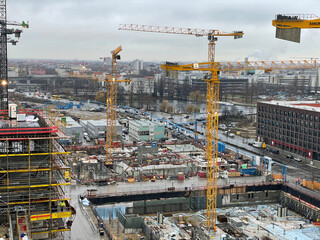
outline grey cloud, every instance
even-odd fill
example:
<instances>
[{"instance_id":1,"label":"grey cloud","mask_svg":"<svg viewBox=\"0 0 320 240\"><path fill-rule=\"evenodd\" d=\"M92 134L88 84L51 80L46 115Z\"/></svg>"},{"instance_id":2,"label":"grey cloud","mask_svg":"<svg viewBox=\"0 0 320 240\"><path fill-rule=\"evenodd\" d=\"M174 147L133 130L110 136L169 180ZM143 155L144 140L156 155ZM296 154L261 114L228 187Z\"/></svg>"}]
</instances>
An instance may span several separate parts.
<instances>
[{"instance_id":1,"label":"grey cloud","mask_svg":"<svg viewBox=\"0 0 320 240\"><path fill-rule=\"evenodd\" d=\"M118 31L118 24L123 23L131 23L153 25L217 29L229 32L235 30L243 30L245 34L244 38L236 41L227 37L219 39L216 50L218 60L241 60L248 55L260 60L264 58L274 59L298 55L319 55L318 50L311 46L316 46L319 34L317 29L303 31L301 44L296 44L275 39L275 28L270 24L276 13L312 13L313 9L320 9L320 2L316 0L295 1L287 0L280 1L276 0L263 1L249 0L226 0L222 1L206 0L164 0L160 1L150 0L49 0L7 0L9 20L30 20L30 29L25 30L17 46L9 48L9 57L16 58L30 58L97 59L103 55L109 56L112 49L121 44L123 45L123 60L142 59L175 60L186 61L201 58L206 61L207 47L207 41L205 37L199 40L192 36L181 36L162 34Z\"/></svg>"}]
</instances>

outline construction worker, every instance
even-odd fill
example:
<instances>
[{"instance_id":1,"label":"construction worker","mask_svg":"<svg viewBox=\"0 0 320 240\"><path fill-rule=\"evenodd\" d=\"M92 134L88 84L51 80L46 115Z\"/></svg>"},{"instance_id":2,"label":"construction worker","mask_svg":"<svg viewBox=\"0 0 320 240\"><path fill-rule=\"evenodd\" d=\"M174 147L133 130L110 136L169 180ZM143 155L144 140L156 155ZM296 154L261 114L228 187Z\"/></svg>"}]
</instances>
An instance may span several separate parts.
<instances>
[{"instance_id":1,"label":"construction worker","mask_svg":"<svg viewBox=\"0 0 320 240\"><path fill-rule=\"evenodd\" d=\"M65 201L60 201L58 204L58 211L63 211L64 207L66 207Z\"/></svg>"}]
</instances>

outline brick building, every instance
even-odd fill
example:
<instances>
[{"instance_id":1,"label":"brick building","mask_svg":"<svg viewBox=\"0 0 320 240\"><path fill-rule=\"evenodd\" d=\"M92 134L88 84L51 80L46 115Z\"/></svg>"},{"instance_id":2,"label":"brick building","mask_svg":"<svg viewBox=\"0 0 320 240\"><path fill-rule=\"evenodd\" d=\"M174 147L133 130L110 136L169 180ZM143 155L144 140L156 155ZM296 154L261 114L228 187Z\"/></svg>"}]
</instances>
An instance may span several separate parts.
<instances>
[{"instance_id":1,"label":"brick building","mask_svg":"<svg viewBox=\"0 0 320 240\"><path fill-rule=\"evenodd\" d=\"M259 137L269 145L273 147L297 154L310 161L317 160L313 162L320 167L320 102L316 101L272 101L268 102L258 102L257 107L257 136Z\"/></svg>"}]
</instances>

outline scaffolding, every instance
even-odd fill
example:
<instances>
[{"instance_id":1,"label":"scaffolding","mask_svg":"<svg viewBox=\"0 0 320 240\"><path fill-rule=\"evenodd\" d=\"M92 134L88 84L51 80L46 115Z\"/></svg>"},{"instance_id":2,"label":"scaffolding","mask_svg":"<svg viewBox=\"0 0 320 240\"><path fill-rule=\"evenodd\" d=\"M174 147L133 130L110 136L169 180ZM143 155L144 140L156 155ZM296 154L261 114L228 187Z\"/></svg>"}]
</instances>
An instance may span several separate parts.
<instances>
[{"instance_id":1,"label":"scaffolding","mask_svg":"<svg viewBox=\"0 0 320 240\"><path fill-rule=\"evenodd\" d=\"M1 119L0 120L0 223L5 223L13 234L15 236L27 235L29 239L64 239L71 227L75 211L69 203L69 173L70 169L66 164L66 158L68 154L59 143L59 140L63 135L56 126L54 126L50 119L43 115L41 111L37 110L19 110L17 113L31 115L38 119L37 124L33 123L22 123L15 120L9 120L4 117L8 115L6 109L0 112Z\"/></svg>"}]
</instances>

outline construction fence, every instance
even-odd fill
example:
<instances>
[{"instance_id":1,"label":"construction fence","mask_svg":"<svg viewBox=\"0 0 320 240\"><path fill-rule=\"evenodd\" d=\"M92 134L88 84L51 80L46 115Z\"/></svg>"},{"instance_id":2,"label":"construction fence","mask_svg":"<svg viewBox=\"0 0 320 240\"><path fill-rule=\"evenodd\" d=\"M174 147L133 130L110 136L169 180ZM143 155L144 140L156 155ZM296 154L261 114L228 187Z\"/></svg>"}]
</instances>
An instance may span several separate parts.
<instances>
[{"instance_id":1,"label":"construction fence","mask_svg":"<svg viewBox=\"0 0 320 240\"><path fill-rule=\"evenodd\" d=\"M320 188L320 183L319 183L315 181L309 181L303 180L302 185L303 186L310 189L315 190L319 190Z\"/></svg>"}]
</instances>

